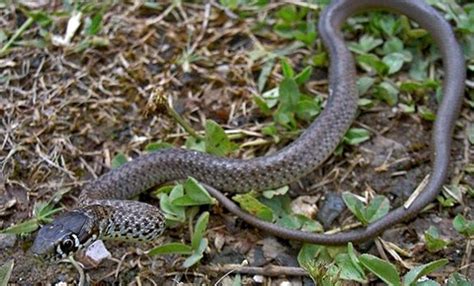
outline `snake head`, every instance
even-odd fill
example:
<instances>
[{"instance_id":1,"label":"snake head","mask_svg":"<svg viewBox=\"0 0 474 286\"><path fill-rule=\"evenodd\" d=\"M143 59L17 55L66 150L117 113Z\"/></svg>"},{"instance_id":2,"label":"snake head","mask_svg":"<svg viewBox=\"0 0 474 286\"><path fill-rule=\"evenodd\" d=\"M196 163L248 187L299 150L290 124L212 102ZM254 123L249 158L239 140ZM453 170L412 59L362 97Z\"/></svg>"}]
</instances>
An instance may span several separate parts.
<instances>
[{"instance_id":1,"label":"snake head","mask_svg":"<svg viewBox=\"0 0 474 286\"><path fill-rule=\"evenodd\" d=\"M79 249L85 247L94 241L97 237L91 229L91 217L84 213L75 211L72 211L64 214L57 218L51 223L44 226L40 229L36 238L31 248L32 253L36 256L55 260L59 259L63 259L73 254Z\"/></svg>"}]
</instances>

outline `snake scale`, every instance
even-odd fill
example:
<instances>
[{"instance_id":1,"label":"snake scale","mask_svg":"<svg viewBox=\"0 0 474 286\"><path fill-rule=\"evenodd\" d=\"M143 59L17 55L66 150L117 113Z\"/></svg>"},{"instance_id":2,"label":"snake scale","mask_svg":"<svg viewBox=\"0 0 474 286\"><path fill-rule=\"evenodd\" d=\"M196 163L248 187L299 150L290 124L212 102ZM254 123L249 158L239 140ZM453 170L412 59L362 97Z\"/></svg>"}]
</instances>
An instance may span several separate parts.
<instances>
[{"instance_id":1,"label":"snake scale","mask_svg":"<svg viewBox=\"0 0 474 286\"><path fill-rule=\"evenodd\" d=\"M329 79L329 97L324 110L306 130L293 143L270 155L247 160L223 158L185 149L167 149L141 156L107 173L85 186L80 196L78 207L58 217L51 223L41 228L32 247L33 254L62 258L70 254L99 238L153 240L163 233L165 228L163 216L158 208L145 203L127 200L141 192L157 185L191 176L205 184L209 192L227 209L248 223L278 237L312 243L333 245L365 241L397 223L414 216L436 197L447 176L452 133L462 100L465 76L465 66L463 54L450 26L436 10L421 0L333 0L322 12L319 23L319 34L330 56ZM342 139L355 117L357 108L356 73L354 60L344 41L340 28L348 17L356 13L374 9L381 9L406 15L428 31L441 52L444 70L443 98L438 108L432 139L433 148L432 171L426 186L409 207L402 206L393 210L383 217L365 227L350 231L327 235L287 229L259 219L243 211L221 192L233 193L275 188L295 181L314 170L328 158Z\"/></svg>"}]
</instances>

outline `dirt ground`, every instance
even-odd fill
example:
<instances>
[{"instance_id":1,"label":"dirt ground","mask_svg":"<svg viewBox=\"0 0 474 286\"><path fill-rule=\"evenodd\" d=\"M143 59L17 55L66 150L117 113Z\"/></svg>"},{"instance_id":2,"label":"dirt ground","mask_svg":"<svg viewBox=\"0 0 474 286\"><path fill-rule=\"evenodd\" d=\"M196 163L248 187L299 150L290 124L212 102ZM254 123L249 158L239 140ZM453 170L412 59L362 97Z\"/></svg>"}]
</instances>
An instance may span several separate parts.
<instances>
[{"instance_id":1,"label":"dirt ground","mask_svg":"<svg viewBox=\"0 0 474 286\"><path fill-rule=\"evenodd\" d=\"M182 146L187 135L177 123L160 111L149 109L150 93L157 86L161 86L172 100L174 108L198 130L202 130L204 119L212 119L228 130L246 130L261 134L263 124L273 119L261 113L252 101L252 94L256 93L256 78L264 63L251 60L249 53L256 45L264 45L273 49L285 47L288 43L269 32L254 36L251 27L255 20L234 18L232 14L217 5L186 4L171 11L146 9L137 4L112 5L104 15L101 35L107 35L108 46L63 47L37 41L43 30L35 24L23 34L23 46L14 46L8 55L1 58L0 120L0 229L31 218L35 202L48 200L55 192L68 191L59 204L68 209L73 207L84 184L109 170L113 156L121 152L132 158L141 155L146 144L160 140ZM348 190L354 193L373 190L390 198L392 208L401 204L430 171L432 123L422 119L416 114L403 113L399 108L381 104L361 110L353 126L369 129L372 139L356 146L346 146L342 155L332 156L323 166L307 177L290 186L292 196L308 195L316 199L316 204L321 207L326 196ZM199 266L185 271L179 267L184 258L176 255L148 257L142 253L153 245L118 242L106 242L113 258L85 271L94 285L176 285L180 282L205 285L216 283L226 272L222 265L239 264L245 259L259 269L273 264L296 270L298 266L296 259L300 244L272 237L247 225L217 205L209 208L212 218L206 234L210 244ZM474 280L474 270L465 239L452 228L452 220L459 212L472 220L474 202L465 194L463 203L448 208L434 202L416 218L386 231L381 237L409 251L411 255L401 258L407 264L425 263L440 258L448 258L450 263L435 275L440 283L452 272L459 271ZM0 266L12 258L15 262L10 282L25 285L65 282L74 283L78 278L78 271L69 263L52 264L34 259L28 251L35 235L16 236L13 242L3 239L0 254ZM467 137L467 126L474 118L471 107L464 104L455 131L449 180L446 184L474 185L474 177L465 171L474 154ZM431 225L437 226L442 236L451 241L447 248L435 254L426 251L422 239L424 231ZM234 157L251 157L266 154L284 146L288 139L276 144L250 145L235 152ZM314 92L327 96L326 70L319 67L305 87L309 93ZM13 30L26 20L19 8L8 7L1 12L2 25ZM264 277L264 285L281 285L285 281L298 285L313 285L309 276ZM369 242L357 246L359 251L396 261L379 243ZM162 242L189 240L188 226L171 230L162 238ZM68 18L58 16L55 26L48 31L60 36L64 33ZM356 221L346 209L333 223L332 228ZM297 68L309 50L299 49L288 56ZM276 67L270 75L268 86L275 86L281 79L281 71ZM242 277L243 285L256 285L254 274ZM234 140L240 144L257 139L249 134ZM426 96L427 105L435 107L435 101ZM42 8L48 12L57 9L52 5ZM158 203L145 194L141 199ZM73 42L77 44L82 39L79 35Z\"/></svg>"}]
</instances>

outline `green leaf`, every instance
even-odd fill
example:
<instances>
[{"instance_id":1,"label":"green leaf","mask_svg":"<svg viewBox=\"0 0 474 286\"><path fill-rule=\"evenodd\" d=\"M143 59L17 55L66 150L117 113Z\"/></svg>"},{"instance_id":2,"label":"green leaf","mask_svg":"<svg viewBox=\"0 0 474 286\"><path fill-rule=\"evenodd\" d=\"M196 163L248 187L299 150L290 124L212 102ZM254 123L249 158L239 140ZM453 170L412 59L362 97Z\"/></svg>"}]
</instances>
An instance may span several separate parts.
<instances>
[{"instance_id":1,"label":"green leaf","mask_svg":"<svg viewBox=\"0 0 474 286\"><path fill-rule=\"evenodd\" d=\"M283 186L283 187L273 190L271 190L263 191L262 194L265 198L271 199L275 196L283 195L287 193L289 189L289 187L287 186Z\"/></svg>"},{"instance_id":2,"label":"green leaf","mask_svg":"<svg viewBox=\"0 0 474 286\"><path fill-rule=\"evenodd\" d=\"M287 58L282 58L281 61L281 66L284 78L293 78L294 76L294 71L290 64L289 63Z\"/></svg>"},{"instance_id":3,"label":"green leaf","mask_svg":"<svg viewBox=\"0 0 474 286\"><path fill-rule=\"evenodd\" d=\"M245 284L242 283L242 279L240 274L236 274L234 279L233 280L231 285L229 286L241 286Z\"/></svg>"},{"instance_id":4,"label":"green leaf","mask_svg":"<svg viewBox=\"0 0 474 286\"><path fill-rule=\"evenodd\" d=\"M8 38L6 34L3 30L0 30L0 45L3 45Z\"/></svg>"},{"instance_id":5,"label":"green leaf","mask_svg":"<svg viewBox=\"0 0 474 286\"><path fill-rule=\"evenodd\" d=\"M271 209L267 206L263 204L259 201L250 193L240 194L233 196L233 200L239 203L241 208L242 208L249 213L259 218L269 222L273 221L273 213Z\"/></svg>"},{"instance_id":6,"label":"green leaf","mask_svg":"<svg viewBox=\"0 0 474 286\"><path fill-rule=\"evenodd\" d=\"M392 15L381 15L381 17L378 17L377 21L378 26L383 32L389 36L394 36L400 28L401 26L401 22L399 17L395 17Z\"/></svg>"},{"instance_id":7,"label":"green leaf","mask_svg":"<svg viewBox=\"0 0 474 286\"><path fill-rule=\"evenodd\" d=\"M194 251L192 255L187 258L183 263L183 267L186 268L188 268L192 266L201 260L203 256L203 254L207 247L208 243L207 239L202 239L200 242L199 247Z\"/></svg>"},{"instance_id":8,"label":"green leaf","mask_svg":"<svg viewBox=\"0 0 474 286\"><path fill-rule=\"evenodd\" d=\"M292 229L299 229L302 227L302 223L296 216L287 214L283 214L280 216L282 217L277 220L276 224L285 228Z\"/></svg>"},{"instance_id":9,"label":"green leaf","mask_svg":"<svg viewBox=\"0 0 474 286\"><path fill-rule=\"evenodd\" d=\"M271 113L271 111L269 106L263 97L256 95L253 96L253 101L259 108L261 112L265 115L270 115Z\"/></svg>"},{"instance_id":10,"label":"green leaf","mask_svg":"<svg viewBox=\"0 0 474 286\"><path fill-rule=\"evenodd\" d=\"M225 7L231 10L233 10L237 9L239 4L240 0L219 0L220 4Z\"/></svg>"},{"instance_id":11,"label":"green leaf","mask_svg":"<svg viewBox=\"0 0 474 286\"><path fill-rule=\"evenodd\" d=\"M370 108L374 106L374 101L370 99L364 98L360 98L357 103L359 107L364 108Z\"/></svg>"},{"instance_id":12,"label":"green leaf","mask_svg":"<svg viewBox=\"0 0 474 286\"><path fill-rule=\"evenodd\" d=\"M348 45L350 50L356 53L361 54L366 54L375 48L383 43L383 40L379 39L375 39L374 37L368 35L364 35L359 39L358 43L351 43Z\"/></svg>"},{"instance_id":13,"label":"green leaf","mask_svg":"<svg viewBox=\"0 0 474 286\"><path fill-rule=\"evenodd\" d=\"M263 65L260 73L258 79L257 83L258 91L261 92L264 90L266 83L272 71L275 64L275 60L273 59L266 61Z\"/></svg>"},{"instance_id":14,"label":"green leaf","mask_svg":"<svg viewBox=\"0 0 474 286\"><path fill-rule=\"evenodd\" d=\"M31 219L26 221L9 227L0 231L0 233L11 234L22 234L29 233L33 232L39 228L39 224L37 219Z\"/></svg>"},{"instance_id":15,"label":"green leaf","mask_svg":"<svg viewBox=\"0 0 474 286\"><path fill-rule=\"evenodd\" d=\"M297 259L300 266L306 269L310 268L314 263L316 258L319 254L324 246L305 243L304 243L298 254L298 255Z\"/></svg>"},{"instance_id":16,"label":"green leaf","mask_svg":"<svg viewBox=\"0 0 474 286\"><path fill-rule=\"evenodd\" d=\"M262 203L270 208L275 216L279 217L285 215L287 215L291 213L291 207L290 205L292 200L291 199L288 195L281 195L279 196L275 196L271 199L266 199L268 198L262 197L260 200Z\"/></svg>"},{"instance_id":17,"label":"green leaf","mask_svg":"<svg viewBox=\"0 0 474 286\"><path fill-rule=\"evenodd\" d=\"M397 88L395 86L388 82L384 81L375 87L374 94L376 97L384 101L391 106L394 106L398 101L398 96L399 92Z\"/></svg>"},{"instance_id":18,"label":"green leaf","mask_svg":"<svg viewBox=\"0 0 474 286\"><path fill-rule=\"evenodd\" d=\"M418 112L423 119L429 121L434 121L436 118L436 114L427 107L425 106L418 106Z\"/></svg>"},{"instance_id":19,"label":"green leaf","mask_svg":"<svg viewBox=\"0 0 474 286\"><path fill-rule=\"evenodd\" d=\"M416 283L421 277L426 275L447 264L448 263L448 259L441 259L422 265L418 266L412 269L405 275L403 280L403 284L408 286L416 285Z\"/></svg>"},{"instance_id":20,"label":"green leaf","mask_svg":"<svg viewBox=\"0 0 474 286\"><path fill-rule=\"evenodd\" d=\"M299 73L294 77L295 82L296 80L297 85L301 85L308 81L310 79L312 72L312 67L310 66L308 66L305 68Z\"/></svg>"},{"instance_id":21,"label":"green leaf","mask_svg":"<svg viewBox=\"0 0 474 286\"><path fill-rule=\"evenodd\" d=\"M350 254L344 253L342 253L337 255L335 260L340 269L339 271L340 278L346 280L356 281L360 283L368 283L368 281L363 271L359 271L359 268L354 264L349 255Z\"/></svg>"},{"instance_id":22,"label":"green leaf","mask_svg":"<svg viewBox=\"0 0 474 286\"><path fill-rule=\"evenodd\" d=\"M200 244L207 227L209 219L209 212L204 212L198 219L195 226L193 235L192 236L192 244L191 244L193 249L196 250L199 248Z\"/></svg>"},{"instance_id":23,"label":"green leaf","mask_svg":"<svg viewBox=\"0 0 474 286\"><path fill-rule=\"evenodd\" d=\"M454 218L453 222L453 226L457 232L458 232L468 237L474 235L474 221L470 220L466 220L461 214L459 214Z\"/></svg>"},{"instance_id":24,"label":"green leaf","mask_svg":"<svg viewBox=\"0 0 474 286\"><path fill-rule=\"evenodd\" d=\"M422 53L416 53L414 56L413 61L410 67L409 74L410 77L415 80L419 81L423 81L427 79L428 77L428 73L427 73L430 62L425 59L424 60L421 54Z\"/></svg>"},{"instance_id":25,"label":"green leaf","mask_svg":"<svg viewBox=\"0 0 474 286\"><path fill-rule=\"evenodd\" d=\"M390 286L397 286L401 285L400 283L400 279L399 275L395 266L391 263L369 254L364 254L359 257L359 259L362 265Z\"/></svg>"},{"instance_id":26,"label":"green leaf","mask_svg":"<svg viewBox=\"0 0 474 286\"><path fill-rule=\"evenodd\" d=\"M206 152L219 156L224 156L232 151L232 146L231 142L228 137L223 128L215 122L211 120L206 120L205 129L205 140Z\"/></svg>"},{"instance_id":27,"label":"green leaf","mask_svg":"<svg viewBox=\"0 0 474 286\"><path fill-rule=\"evenodd\" d=\"M365 76L361 77L357 80L357 87L359 95L363 95L367 93L367 92L373 85L375 81L375 79L371 77Z\"/></svg>"},{"instance_id":28,"label":"green leaf","mask_svg":"<svg viewBox=\"0 0 474 286\"><path fill-rule=\"evenodd\" d=\"M148 255L151 256L159 255L172 254L192 254L193 250L191 246L181 243L176 242L172 242L172 243L163 244L148 251Z\"/></svg>"},{"instance_id":29,"label":"green leaf","mask_svg":"<svg viewBox=\"0 0 474 286\"><path fill-rule=\"evenodd\" d=\"M389 200L385 197L381 195L376 195L370 202L366 210L366 217L368 222L370 223L375 221L381 218L387 214L390 208L390 204Z\"/></svg>"},{"instance_id":30,"label":"green leaf","mask_svg":"<svg viewBox=\"0 0 474 286\"><path fill-rule=\"evenodd\" d=\"M296 216L299 220L301 225L300 230L308 232L323 232L324 230L323 226L317 221L311 219L303 215L296 215Z\"/></svg>"},{"instance_id":31,"label":"green leaf","mask_svg":"<svg viewBox=\"0 0 474 286\"><path fill-rule=\"evenodd\" d=\"M360 199L356 196L349 192L344 192L342 195L343 200L349 209L359 220L359 221L365 225L379 219L389 212L390 206L389 200L385 197L380 195L375 196L369 203L367 207L365 207Z\"/></svg>"},{"instance_id":32,"label":"green leaf","mask_svg":"<svg viewBox=\"0 0 474 286\"><path fill-rule=\"evenodd\" d=\"M350 128L343 138L343 142L350 145L357 145L370 139L370 134L368 130L361 128Z\"/></svg>"},{"instance_id":33,"label":"green leaf","mask_svg":"<svg viewBox=\"0 0 474 286\"><path fill-rule=\"evenodd\" d=\"M261 97L265 102L267 106L269 109L274 107L278 104L279 92L279 88L277 87L263 93Z\"/></svg>"},{"instance_id":34,"label":"green leaf","mask_svg":"<svg viewBox=\"0 0 474 286\"><path fill-rule=\"evenodd\" d=\"M402 67L405 60L405 55L401 53L395 52L396 53L391 53L383 57L382 61L389 67L388 74L393 74L399 71Z\"/></svg>"},{"instance_id":35,"label":"green leaf","mask_svg":"<svg viewBox=\"0 0 474 286\"><path fill-rule=\"evenodd\" d=\"M36 202L35 206L34 207L33 213L35 217L39 223L48 223L52 220L51 218L54 214L59 212L64 209L62 207L56 208L55 207L56 203L59 202L64 194L70 190L66 189L64 191L60 191L55 193L50 199L49 201L45 202Z\"/></svg>"},{"instance_id":36,"label":"green leaf","mask_svg":"<svg viewBox=\"0 0 474 286\"><path fill-rule=\"evenodd\" d=\"M185 193L189 195L194 201L203 203L208 204L215 203L214 199L210 196L206 189L195 179L191 177L189 177L186 181L183 186L184 186Z\"/></svg>"},{"instance_id":37,"label":"green leaf","mask_svg":"<svg viewBox=\"0 0 474 286\"><path fill-rule=\"evenodd\" d=\"M452 207L454 206L456 201L451 197L445 198L444 196L440 195L436 197L438 201L443 207Z\"/></svg>"},{"instance_id":38,"label":"green leaf","mask_svg":"<svg viewBox=\"0 0 474 286\"><path fill-rule=\"evenodd\" d=\"M126 156L122 153L119 153L112 159L111 164L111 168L114 169L115 169L123 165L128 161Z\"/></svg>"},{"instance_id":39,"label":"green leaf","mask_svg":"<svg viewBox=\"0 0 474 286\"><path fill-rule=\"evenodd\" d=\"M424 234L425 244L426 247L429 252L434 253L439 251L445 248L449 243L449 241L443 240L440 236L438 231L436 227L432 226L430 226L425 232Z\"/></svg>"},{"instance_id":40,"label":"green leaf","mask_svg":"<svg viewBox=\"0 0 474 286\"><path fill-rule=\"evenodd\" d=\"M88 24L85 30L86 34L90 36L96 35L100 30L102 26L103 11L101 11L99 12L94 14L94 15Z\"/></svg>"},{"instance_id":41,"label":"green leaf","mask_svg":"<svg viewBox=\"0 0 474 286\"><path fill-rule=\"evenodd\" d=\"M207 191L198 181L191 177L189 177L183 185L184 194L182 196L175 198L172 202L173 205L178 206L191 206L211 204L215 203L215 199L211 197Z\"/></svg>"},{"instance_id":42,"label":"green leaf","mask_svg":"<svg viewBox=\"0 0 474 286\"><path fill-rule=\"evenodd\" d=\"M0 286L7 286L14 266L14 260L12 259L0 266Z\"/></svg>"},{"instance_id":43,"label":"green leaf","mask_svg":"<svg viewBox=\"0 0 474 286\"><path fill-rule=\"evenodd\" d=\"M359 198L353 194L349 192L343 192L342 196L343 200L348 208L358 219L362 224L367 225L368 221L363 211L365 208L362 202Z\"/></svg>"},{"instance_id":44,"label":"green leaf","mask_svg":"<svg viewBox=\"0 0 474 286\"><path fill-rule=\"evenodd\" d=\"M415 112L415 104L411 103L413 104L407 104L409 105L401 103L400 102L399 106L401 110L405 113L409 113L411 114Z\"/></svg>"},{"instance_id":45,"label":"green leaf","mask_svg":"<svg viewBox=\"0 0 474 286\"><path fill-rule=\"evenodd\" d=\"M395 37L384 42L383 48L382 51L383 54L386 55L393 53L401 53L405 52L404 47L404 43L399 38Z\"/></svg>"},{"instance_id":46,"label":"green leaf","mask_svg":"<svg viewBox=\"0 0 474 286\"><path fill-rule=\"evenodd\" d=\"M312 57L312 62L314 66L319 67L325 67L327 66L329 61L328 56L329 55L325 52L319 52Z\"/></svg>"},{"instance_id":47,"label":"green leaf","mask_svg":"<svg viewBox=\"0 0 474 286\"><path fill-rule=\"evenodd\" d=\"M201 152L206 152L206 145L204 140L201 140L191 136L189 136L186 140L185 145L186 149L195 150Z\"/></svg>"},{"instance_id":48,"label":"green leaf","mask_svg":"<svg viewBox=\"0 0 474 286\"><path fill-rule=\"evenodd\" d=\"M272 137L276 144L280 142L280 137L279 137L277 128L275 124L276 123L270 123L270 124L262 128L262 134L267 135Z\"/></svg>"},{"instance_id":49,"label":"green leaf","mask_svg":"<svg viewBox=\"0 0 474 286\"><path fill-rule=\"evenodd\" d=\"M176 185L169 194L169 195L165 193L161 193L159 197L160 199L160 208L164 213L166 218L174 221L185 222L186 218L185 213L185 208L181 206L177 206L173 204L173 201L183 196L184 194L183 185Z\"/></svg>"},{"instance_id":50,"label":"green leaf","mask_svg":"<svg viewBox=\"0 0 474 286\"><path fill-rule=\"evenodd\" d=\"M284 22L291 23L295 21L300 20L299 15L298 15L296 6L292 5L287 5L278 10L276 14L278 18L282 20Z\"/></svg>"},{"instance_id":51,"label":"green leaf","mask_svg":"<svg viewBox=\"0 0 474 286\"><path fill-rule=\"evenodd\" d=\"M401 92L418 93L423 93L431 89L436 89L439 85L439 83L435 81L431 81L429 80L424 82L410 81L406 81L402 83L401 84L399 88Z\"/></svg>"},{"instance_id":52,"label":"green leaf","mask_svg":"<svg viewBox=\"0 0 474 286\"><path fill-rule=\"evenodd\" d=\"M315 30L316 25L314 23L310 22L302 22L304 23L300 23L297 25L297 29L293 30L293 37L297 40L302 42L311 47L314 42L315 42L317 35L316 28Z\"/></svg>"},{"instance_id":53,"label":"green leaf","mask_svg":"<svg viewBox=\"0 0 474 286\"><path fill-rule=\"evenodd\" d=\"M288 129L295 130L297 124L293 112L285 111L284 110L280 108L274 116L274 120L283 126L287 127Z\"/></svg>"},{"instance_id":54,"label":"green leaf","mask_svg":"<svg viewBox=\"0 0 474 286\"><path fill-rule=\"evenodd\" d=\"M53 19L46 13L42 11L24 11L26 15L32 18L33 18L34 22L38 23L40 26L45 27L49 26L53 21Z\"/></svg>"},{"instance_id":55,"label":"green leaf","mask_svg":"<svg viewBox=\"0 0 474 286\"><path fill-rule=\"evenodd\" d=\"M444 186L443 189L443 194L447 195L446 196L446 197L455 199L458 203L462 204L463 202L463 192L460 186L458 185L451 185L447 186Z\"/></svg>"},{"instance_id":56,"label":"green leaf","mask_svg":"<svg viewBox=\"0 0 474 286\"><path fill-rule=\"evenodd\" d=\"M144 150L148 152L155 152L160 150L172 148L173 146L174 145L164 142L153 142L155 143L150 143L145 146Z\"/></svg>"},{"instance_id":57,"label":"green leaf","mask_svg":"<svg viewBox=\"0 0 474 286\"><path fill-rule=\"evenodd\" d=\"M363 273L364 273L364 271L361 266L361 264L356 254L356 252L354 248L352 243L350 241L347 246L347 252L349 255L352 261L353 265L357 268L358 272Z\"/></svg>"},{"instance_id":58,"label":"green leaf","mask_svg":"<svg viewBox=\"0 0 474 286\"><path fill-rule=\"evenodd\" d=\"M300 98L300 94L297 83L294 79L286 78L281 81L281 82L279 86L279 99L281 106L281 108L285 111L295 111Z\"/></svg>"},{"instance_id":59,"label":"green leaf","mask_svg":"<svg viewBox=\"0 0 474 286\"><path fill-rule=\"evenodd\" d=\"M452 274L451 274L447 282L447 286L471 286L473 285L469 279L464 276L463 275L456 272Z\"/></svg>"},{"instance_id":60,"label":"green leaf","mask_svg":"<svg viewBox=\"0 0 474 286\"><path fill-rule=\"evenodd\" d=\"M376 56L372 54L365 54L361 55L358 55L356 58L357 63L365 70L369 72L375 71L378 75L384 75L388 73L389 67L382 61Z\"/></svg>"},{"instance_id":61,"label":"green leaf","mask_svg":"<svg viewBox=\"0 0 474 286\"><path fill-rule=\"evenodd\" d=\"M316 116L321 112L322 108L322 101L318 98L320 97L314 97L316 98L307 99L303 99L303 98L297 103L296 110L297 117L304 120L308 121L312 121L314 118Z\"/></svg>"}]
</instances>

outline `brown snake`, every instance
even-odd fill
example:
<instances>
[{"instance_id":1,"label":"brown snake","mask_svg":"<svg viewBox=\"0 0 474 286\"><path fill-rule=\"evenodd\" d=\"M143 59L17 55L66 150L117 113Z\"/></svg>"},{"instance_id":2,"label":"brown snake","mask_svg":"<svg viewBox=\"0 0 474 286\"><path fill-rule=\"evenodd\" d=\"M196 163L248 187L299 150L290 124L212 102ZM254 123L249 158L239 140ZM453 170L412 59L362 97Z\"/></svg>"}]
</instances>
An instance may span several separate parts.
<instances>
[{"instance_id":1,"label":"brown snake","mask_svg":"<svg viewBox=\"0 0 474 286\"><path fill-rule=\"evenodd\" d=\"M437 11L421 0L334 0L322 13L319 24L319 33L330 55L329 82L329 98L325 109L300 137L291 144L273 154L248 160L228 159L185 149L167 149L139 157L117 169L111 171L87 185L81 194L79 207L63 215L41 229L32 248L33 253L65 257L99 237L153 240L164 231L163 217L158 209L148 204L125 200L156 185L192 176L207 186L209 192L227 209L248 223L267 232L279 237L319 244L342 244L367 240L399 222L414 216L436 197L447 176L452 133L462 100L465 76L464 57L450 26ZM444 67L443 98L438 110L433 133L433 170L424 189L409 207L401 206L364 228L328 235L287 229L261 220L243 211L220 191L232 193L275 188L292 182L311 172L329 157L341 140L353 121L356 113L358 96L356 90L356 71L352 55L346 46L340 29L346 18L358 12L372 9L382 9L406 15L430 33L441 52Z\"/></svg>"}]
</instances>

